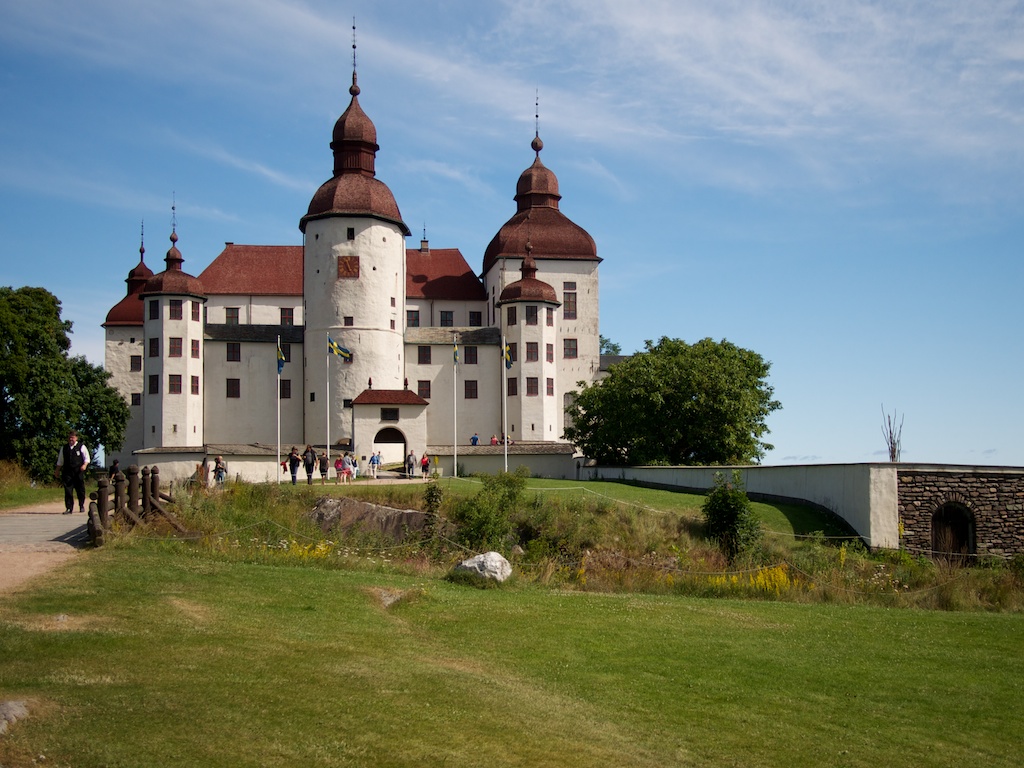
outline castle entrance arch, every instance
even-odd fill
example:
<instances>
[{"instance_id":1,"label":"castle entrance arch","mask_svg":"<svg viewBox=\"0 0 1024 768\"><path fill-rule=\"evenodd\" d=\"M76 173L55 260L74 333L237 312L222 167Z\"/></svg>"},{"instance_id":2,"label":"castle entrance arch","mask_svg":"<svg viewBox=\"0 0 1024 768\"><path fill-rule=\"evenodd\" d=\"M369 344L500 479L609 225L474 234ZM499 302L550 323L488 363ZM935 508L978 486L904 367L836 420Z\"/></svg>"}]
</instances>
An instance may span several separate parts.
<instances>
[{"instance_id":1,"label":"castle entrance arch","mask_svg":"<svg viewBox=\"0 0 1024 768\"><path fill-rule=\"evenodd\" d=\"M402 463L407 452L405 435L399 429L392 427L386 427L377 432L373 441L373 452L380 451L383 465Z\"/></svg>"},{"instance_id":2,"label":"castle entrance arch","mask_svg":"<svg viewBox=\"0 0 1024 768\"><path fill-rule=\"evenodd\" d=\"M935 555L952 559L965 559L969 556L976 554L976 536L974 515L965 505L954 502L944 504L937 509L932 518L932 550Z\"/></svg>"}]
</instances>

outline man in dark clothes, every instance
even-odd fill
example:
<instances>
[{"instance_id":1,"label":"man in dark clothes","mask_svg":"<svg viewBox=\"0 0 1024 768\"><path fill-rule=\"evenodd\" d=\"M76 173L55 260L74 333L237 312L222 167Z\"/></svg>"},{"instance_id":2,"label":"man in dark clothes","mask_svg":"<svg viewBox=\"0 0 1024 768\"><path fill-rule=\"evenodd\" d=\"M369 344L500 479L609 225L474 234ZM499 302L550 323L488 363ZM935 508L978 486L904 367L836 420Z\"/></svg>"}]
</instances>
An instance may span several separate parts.
<instances>
[{"instance_id":1,"label":"man in dark clothes","mask_svg":"<svg viewBox=\"0 0 1024 768\"><path fill-rule=\"evenodd\" d=\"M68 437L68 441L59 452L56 463L55 476L60 476L65 492L65 514L72 514L74 507L74 495L77 494L80 512L84 513L85 494L85 473L90 461L90 455L84 444L78 442L78 436L76 430L71 430Z\"/></svg>"}]
</instances>

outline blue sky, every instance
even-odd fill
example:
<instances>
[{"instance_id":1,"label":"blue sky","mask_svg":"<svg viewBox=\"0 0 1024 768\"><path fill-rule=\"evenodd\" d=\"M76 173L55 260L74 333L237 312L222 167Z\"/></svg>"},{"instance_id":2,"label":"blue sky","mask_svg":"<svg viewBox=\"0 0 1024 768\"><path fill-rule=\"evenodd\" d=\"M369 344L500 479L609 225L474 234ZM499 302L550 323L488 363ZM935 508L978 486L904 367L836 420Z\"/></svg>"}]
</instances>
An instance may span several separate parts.
<instances>
[{"instance_id":1,"label":"blue sky","mask_svg":"<svg viewBox=\"0 0 1024 768\"><path fill-rule=\"evenodd\" d=\"M393 191L416 244L424 226L433 247L457 247L478 268L490 237L514 213L515 180L531 162L535 95L539 93L543 161L559 176L563 212L595 236L601 264L601 332L630 352L659 337L728 339L771 360L771 383L784 408L770 417L770 464L883 461L882 409L904 416L903 457L906 461L1023 466L1024 301L1024 2L709 2L577 0L451 1L147 0L0 0L0 229L5 243L0 285L42 285L57 295L74 327L73 352L102 363L102 323L136 261L143 219L148 264L159 272L168 246L173 193L185 270L199 275L225 243L300 244L298 220L331 169L330 130L349 100L352 17L357 21L360 102L379 130L378 175Z\"/></svg>"}]
</instances>

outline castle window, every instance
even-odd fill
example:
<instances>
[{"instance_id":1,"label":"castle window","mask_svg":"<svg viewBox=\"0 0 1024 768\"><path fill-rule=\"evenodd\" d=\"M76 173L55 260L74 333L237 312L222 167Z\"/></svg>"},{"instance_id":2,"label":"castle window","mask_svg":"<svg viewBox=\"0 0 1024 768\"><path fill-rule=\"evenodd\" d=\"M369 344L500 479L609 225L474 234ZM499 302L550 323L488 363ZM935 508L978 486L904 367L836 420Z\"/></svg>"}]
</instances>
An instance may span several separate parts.
<instances>
[{"instance_id":1,"label":"castle window","mask_svg":"<svg viewBox=\"0 0 1024 768\"><path fill-rule=\"evenodd\" d=\"M390 329L395 331L396 327L396 321L392 318L390 321Z\"/></svg>"},{"instance_id":2,"label":"castle window","mask_svg":"<svg viewBox=\"0 0 1024 768\"><path fill-rule=\"evenodd\" d=\"M549 377L546 381L546 392L547 396L554 396L554 379Z\"/></svg>"},{"instance_id":3,"label":"castle window","mask_svg":"<svg viewBox=\"0 0 1024 768\"><path fill-rule=\"evenodd\" d=\"M465 346L463 349L464 364L477 364L478 360L478 350L477 346Z\"/></svg>"},{"instance_id":4,"label":"castle window","mask_svg":"<svg viewBox=\"0 0 1024 768\"><path fill-rule=\"evenodd\" d=\"M565 338L567 339L563 339L563 358L568 359L577 359L577 339Z\"/></svg>"},{"instance_id":5,"label":"castle window","mask_svg":"<svg viewBox=\"0 0 1024 768\"><path fill-rule=\"evenodd\" d=\"M240 347L240 342L228 342L226 345L226 360L230 362L237 362L241 360Z\"/></svg>"},{"instance_id":6,"label":"castle window","mask_svg":"<svg viewBox=\"0 0 1024 768\"><path fill-rule=\"evenodd\" d=\"M348 409L353 407L352 403L352 399L346 398L344 399L343 400L343 408L344 408Z\"/></svg>"},{"instance_id":7,"label":"castle window","mask_svg":"<svg viewBox=\"0 0 1024 768\"><path fill-rule=\"evenodd\" d=\"M554 309L551 307L546 307L546 325L551 328L554 324Z\"/></svg>"},{"instance_id":8,"label":"castle window","mask_svg":"<svg viewBox=\"0 0 1024 768\"><path fill-rule=\"evenodd\" d=\"M390 300L391 307L396 307L396 299L395 297L391 297Z\"/></svg>"},{"instance_id":9,"label":"castle window","mask_svg":"<svg viewBox=\"0 0 1024 768\"><path fill-rule=\"evenodd\" d=\"M526 392L527 396L537 396L539 393L539 382L537 377L527 377L526 382Z\"/></svg>"},{"instance_id":10,"label":"castle window","mask_svg":"<svg viewBox=\"0 0 1024 768\"><path fill-rule=\"evenodd\" d=\"M347 240L351 241L355 241L355 227L347 227Z\"/></svg>"},{"instance_id":11,"label":"castle window","mask_svg":"<svg viewBox=\"0 0 1024 768\"><path fill-rule=\"evenodd\" d=\"M132 355L130 358L130 371L142 371L142 355Z\"/></svg>"},{"instance_id":12,"label":"castle window","mask_svg":"<svg viewBox=\"0 0 1024 768\"><path fill-rule=\"evenodd\" d=\"M517 321L517 315L515 306L509 306L507 309L507 325L510 326L516 325Z\"/></svg>"},{"instance_id":13,"label":"castle window","mask_svg":"<svg viewBox=\"0 0 1024 768\"><path fill-rule=\"evenodd\" d=\"M536 342L526 342L526 362L537 362L539 359L539 344Z\"/></svg>"},{"instance_id":14,"label":"castle window","mask_svg":"<svg viewBox=\"0 0 1024 768\"><path fill-rule=\"evenodd\" d=\"M158 300L149 300L149 320L159 320L159 304Z\"/></svg>"},{"instance_id":15,"label":"castle window","mask_svg":"<svg viewBox=\"0 0 1024 768\"><path fill-rule=\"evenodd\" d=\"M407 316L406 325L410 328L419 327L420 323L420 315L419 310L407 310Z\"/></svg>"},{"instance_id":16,"label":"castle window","mask_svg":"<svg viewBox=\"0 0 1024 768\"><path fill-rule=\"evenodd\" d=\"M131 406L141 406L142 394L140 393L131 393Z\"/></svg>"},{"instance_id":17,"label":"castle window","mask_svg":"<svg viewBox=\"0 0 1024 768\"><path fill-rule=\"evenodd\" d=\"M465 380L464 385L464 395L465 399L478 399L478 388L476 380Z\"/></svg>"},{"instance_id":18,"label":"castle window","mask_svg":"<svg viewBox=\"0 0 1024 768\"><path fill-rule=\"evenodd\" d=\"M159 337L149 338L149 357L160 357L160 341Z\"/></svg>"},{"instance_id":19,"label":"castle window","mask_svg":"<svg viewBox=\"0 0 1024 768\"><path fill-rule=\"evenodd\" d=\"M482 318L482 312L478 311L469 311L469 326L474 327L480 327L483 325Z\"/></svg>"},{"instance_id":20,"label":"castle window","mask_svg":"<svg viewBox=\"0 0 1024 768\"><path fill-rule=\"evenodd\" d=\"M291 345L288 343L281 343L281 350L284 358L284 362L288 363L291 362Z\"/></svg>"},{"instance_id":21,"label":"castle window","mask_svg":"<svg viewBox=\"0 0 1024 768\"><path fill-rule=\"evenodd\" d=\"M180 374L170 374L168 380L168 394L182 394L182 379Z\"/></svg>"},{"instance_id":22,"label":"castle window","mask_svg":"<svg viewBox=\"0 0 1024 768\"><path fill-rule=\"evenodd\" d=\"M291 386L291 379L281 379L280 383L279 394L279 399L290 399L292 395Z\"/></svg>"},{"instance_id":23,"label":"castle window","mask_svg":"<svg viewBox=\"0 0 1024 768\"><path fill-rule=\"evenodd\" d=\"M226 398L240 398L240 379L236 378L228 378L226 381Z\"/></svg>"},{"instance_id":24,"label":"castle window","mask_svg":"<svg viewBox=\"0 0 1024 768\"><path fill-rule=\"evenodd\" d=\"M563 282L563 319L576 319L577 315L577 305L576 282Z\"/></svg>"},{"instance_id":25,"label":"castle window","mask_svg":"<svg viewBox=\"0 0 1024 768\"><path fill-rule=\"evenodd\" d=\"M159 394L159 375L155 374L151 374L148 378L148 394L154 395Z\"/></svg>"},{"instance_id":26,"label":"castle window","mask_svg":"<svg viewBox=\"0 0 1024 768\"><path fill-rule=\"evenodd\" d=\"M198 359L200 356L200 341L197 339L193 339L191 342L191 357Z\"/></svg>"},{"instance_id":27,"label":"castle window","mask_svg":"<svg viewBox=\"0 0 1024 768\"><path fill-rule=\"evenodd\" d=\"M421 398L429 400L431 397L431 381L427 380L418 380L417 385L417 393Z\"/></svg>"},{"instance_id":28,"label":"castle window","mask_svg":"<svg viewBox=\"0 0 1024 768\"><path fill-rule=\"evenodd\" d=\"M526 325L535 326L538 324L538 307L534 305L528 305L525 309L525 315Z\"/></svg>"},{"instance_id":29,"label":"castle window","mask_svg":"<svg viewBox=\"0 0 1024 768\"><path fill-rule=\"evenodd\" d=\"M229 325L239 325L239 307L225 307L225 323Z\"/></svg>"},{"instance_id":30,"label":"castle window","mask_svg":"<svg viewBox=\"0 0 1024 768\"><path fill-rule=\"evenodd\" d=\"M554 362L554 344L548 343L546 346L546 362Z\"/></svg>"},{"instance_id":31,"label":"castle window","mask_svg":"<svg viewBox=\"0 0 1024 768\"><path fill-rule=\"evenodd\" d=\"M181 320L183 317L183 302L179 299L171 299L169 302L169 318L172 320Z\"/></svg>"},{"instance_id":32,"label":"castle window","mask_svg":"<svg viewBox=\"0 0 1024 768\"><path fill-rule=\"evenodd\" d=\"M514 377L509 377L507 380L507 395L511 397L512 396L518 396L518 379Z\"/></svg>"},{"instance_id":33,"label":"castle window","mask_svg":"<svg viewBox=\"0 0 1024 768\"><path fill-rule=\"evenodd\" d=\"M285 326L294 326L294 308L286 307L282 307L280 310L280 325Z\"/></svg>"},{"instance_id":34,"label":"castle window","mask_svg":"<svg viewBox=\"0 0 1024 768\"><path fill-rule=\"evenodd\" d=\"M191 395L200 395L200 380L198 375L192 375L191 378Z\"/></svg>"},{"instance_id":35,"label":"castle window","mask_svg":"<svg viewBox=\"0 0 1024 768\"><path fill-rule=\"evenodd\" d=\"M182 357L183 344L182 343L182 338L178 337L171 337L169 340L169 357Z\"/></svg>"},{"instance_id":36,"label":"castle window","mask_svg":"<svg viewBox=\"0 0 1024 768\"><path fill-rule=\"evenodd\" d=\"M423 365L427 365L431 363L431 347L426 345L418 346L418 364Z\"/></svg>"},{"instance_id":37,"label":"castle window","mask_svg":"<svg viewBox=\"0 0 1024 768\"><path fill-rule=\"evenodd\" d=\"M381 421L394 422L399 422L399 408L381 408L381 413L380 417Z\"/></svg>"},{"instance_id":38,"label":"castle window","mask_svg":"<svg viewBox=\"0 0 1024 768\"><path fill-rule=\"evenodd\" d=\"M343 325L346 327L354 327L354 316L345 316L343 319Z\"/></svg>"},{"instance_id":39,"label":"castle window","mask_svg":"<svg viewBox=\"0 0 1024 768\"><path fill-rule=\"evenodd\" d=\"M442 310L440 313L440 327L454 327L454 311Z\"/></svg>"},{"instance_id":40,"label":"castle window","mask_svg":"<svg viewBox=\"0 0 1024 768\"><path fill-rule=\"evenodd\" d=\"M192 321L198 322L200 319L200 302L196 301L191 301L191 317Z\"/></svg>"},{"instance_id":41,"label":"castle window","mask_svg":"<svg viewBox=\"0 0 1024 768\"><path fill-rule=\"evenodd\" d=\"M509 357L511 362L517 362L517 343L509 343L507 345L509 349Z\"/></svg>"}]
</instances>

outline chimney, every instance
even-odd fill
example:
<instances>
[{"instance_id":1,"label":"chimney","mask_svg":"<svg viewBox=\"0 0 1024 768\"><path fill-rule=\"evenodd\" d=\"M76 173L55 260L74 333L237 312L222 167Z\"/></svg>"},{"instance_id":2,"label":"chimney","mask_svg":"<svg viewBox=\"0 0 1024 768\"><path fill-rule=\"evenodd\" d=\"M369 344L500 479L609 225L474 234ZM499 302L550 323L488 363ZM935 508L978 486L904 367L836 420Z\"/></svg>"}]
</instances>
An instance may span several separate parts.
<instances>
[{"instance_id":1,"label":"chimney","mask_svg":"<svg viewBox=\"0 0 1024 768\"><path fill-rule=\"evenodd\" d=\"M429 244L429 240L425 239L421 239L420 252L426 254L430 253Z\"/></svg>"}]
</instances>

